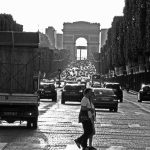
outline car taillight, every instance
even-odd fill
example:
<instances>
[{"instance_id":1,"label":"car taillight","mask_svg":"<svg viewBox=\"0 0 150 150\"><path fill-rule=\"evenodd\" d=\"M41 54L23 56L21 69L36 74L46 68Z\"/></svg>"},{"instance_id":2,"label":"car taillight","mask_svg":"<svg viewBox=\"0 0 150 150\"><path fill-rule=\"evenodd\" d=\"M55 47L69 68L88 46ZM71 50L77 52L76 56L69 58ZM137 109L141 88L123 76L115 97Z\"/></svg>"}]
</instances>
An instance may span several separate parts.
<instances>
[{"instance_id":1,"label":"car taillight","mask_svg":"<svg viewBox=\"0 0 150 150\"><path fill-rule=\"evenodd\" d=\"M81 92L83 92L83 90L78 91Z\"/></svg>"}]
</instances>

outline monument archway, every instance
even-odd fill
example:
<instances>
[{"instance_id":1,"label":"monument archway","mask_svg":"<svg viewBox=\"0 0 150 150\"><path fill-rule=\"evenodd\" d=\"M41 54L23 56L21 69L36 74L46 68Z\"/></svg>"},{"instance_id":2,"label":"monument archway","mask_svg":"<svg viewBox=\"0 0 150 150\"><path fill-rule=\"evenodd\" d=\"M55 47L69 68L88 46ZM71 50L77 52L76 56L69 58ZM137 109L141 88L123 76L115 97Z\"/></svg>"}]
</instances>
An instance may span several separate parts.
<instances>
[{"instance_id":1,"label":"monument archway","mask_svg":"<svg viewBox=\"0 0 150 150\"><path fill-rule=\"evenodd\" d=\"M92 23L81 21L77 22L69 23L64 23L63 26L63 48L66 49L70 50L70 61L77 60L77 48L75 44L76 44L76 40L79 38L85 38L87 41L87 59L91 60L91 62L94 58L93 57L93 53L95 52L99 52L100 42L100 24L98 23Z\"/></svg>"},{"instance_id":2,"label":"monument archway","mask_svg":"<svg viewBox=\"0 0 150 150\"><path fill-rule=\"evenodd\" d=\"M77 53L77 58L76 56L77 60L83 60L87 59L87 43L86 39L82 38L78 38L80 39L77 39L75 45L76 45Z\"/></svg>"}]
</instances>

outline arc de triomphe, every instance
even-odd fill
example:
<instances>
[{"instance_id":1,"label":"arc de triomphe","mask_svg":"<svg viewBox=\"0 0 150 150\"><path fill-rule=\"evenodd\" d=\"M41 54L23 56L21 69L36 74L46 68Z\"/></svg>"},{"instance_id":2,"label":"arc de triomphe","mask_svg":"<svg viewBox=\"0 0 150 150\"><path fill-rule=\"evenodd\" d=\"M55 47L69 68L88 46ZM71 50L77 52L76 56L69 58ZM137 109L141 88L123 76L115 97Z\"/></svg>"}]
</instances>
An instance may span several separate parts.
<instances>
[{"instance_id":1,"label":"arc de triomphe","mask_svg":"<svg viewBox=\"0 0 150 150\"><path fill-rule=\"evenodd\" d=\"M92 23L80 21L78 22L68 23L64 23L63 26L63 48L66 49L70 50L71 55L70 58L72 60L76 60L77 56L77 52L76 41L78 38L85 38L87 41L87 59L92 60L93 60L93 52L99 52L100 42L100 24L98 23Z\"/></svg>"}]
</instances>

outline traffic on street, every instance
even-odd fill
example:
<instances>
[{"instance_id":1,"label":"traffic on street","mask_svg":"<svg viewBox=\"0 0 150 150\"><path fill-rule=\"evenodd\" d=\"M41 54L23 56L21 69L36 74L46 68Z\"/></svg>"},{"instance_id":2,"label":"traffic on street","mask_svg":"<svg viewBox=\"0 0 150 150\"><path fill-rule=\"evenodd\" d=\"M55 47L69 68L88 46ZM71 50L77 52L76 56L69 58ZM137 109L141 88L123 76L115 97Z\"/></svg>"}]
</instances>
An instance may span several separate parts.
<instances>
[{"instance_id":1,"label":"traffic on street","mask_svg":"<svg viewBox=\"0 0 150 150\"><path fill-rule=\"evenodd\" d=\"M98 0L97 2L89 0L83 3L77 2L64 2L60 3L55 0L57 4L53 4L53 1L39 1L35 4L21 1L21 3L13 1L12 3L6 0L1 2L2 9L0 16L0 150L100 150L150 150L150 0L116 0L103 3ZM30 29L34 24L34 31L30 31L24 30L24 25L13 19L13 14L15 18L28 19L25 22ZM56 27L60 23L65 11L64 19L62 22L63 27L59 33L55 28L52 20L56 21ZM111 21L109 25L105 27L104 21ZM121 7L121 14L113 11L120 11ZM28 10L21 14L27 7ZM97 21L93 20L98 15ZM12 7L16 9L11 11Z\"/></svg>"},{"instance_id":2,"label":"traffic on street","mask_svg":"<svg viewBox=\"0 0 150 150\"><path fill-rule=\"evenodd\" d=\"M39 109L38 127L36 130L28 129L27 130L25 122L20 125L20 122L16 122L15 124L9 124L5 122L1 122L0 127L0 149L3 150L40 150L66 150L68 149L73 150L78 149L74 142L75 138L82 134L82 125L78 121L78 115L80 108L80 102L66 102L65 104L61 104L61 89L57 89L57 102L53 102L49 99L41 99ZM96 134L94 137L93 143L94 147L100 150L146 150L150 149L150 145L149 141L150 137L150 121L149 117L150 113L150 102L146 102L138 103L137 99L137 95L134 93L128 93L125 91L123 91L123 96L124 98L123 103L119 103L118 108L118 112L109 112L109 110L97 108L96 111Z\"/></svg>"}]
</instances>

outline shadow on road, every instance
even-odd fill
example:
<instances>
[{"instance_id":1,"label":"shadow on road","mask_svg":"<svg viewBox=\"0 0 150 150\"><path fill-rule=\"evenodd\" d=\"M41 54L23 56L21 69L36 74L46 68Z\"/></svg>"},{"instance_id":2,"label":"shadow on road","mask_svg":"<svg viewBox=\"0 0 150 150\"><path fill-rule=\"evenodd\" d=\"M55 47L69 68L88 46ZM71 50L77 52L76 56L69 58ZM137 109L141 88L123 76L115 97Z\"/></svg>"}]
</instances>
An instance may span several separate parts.
<instances>
[{"instance_id":1,"label":"shadow on road","mask_svg":"<svg viewBox=\"0 0 150 150\"><path fill-rule=\"evenodd\" d=\"M67 105L76 106L80 106L82 104L78 103L66 103L63 105Z\"/></svg>"}]
</instances>

